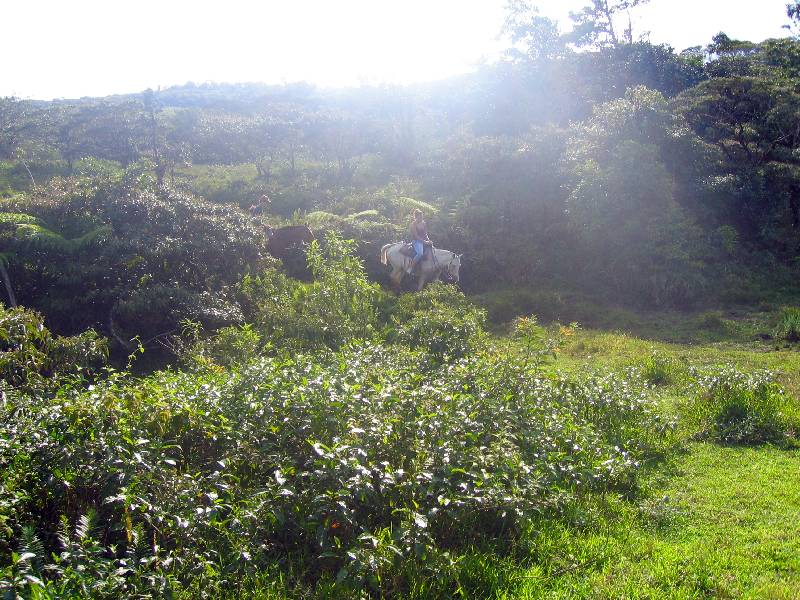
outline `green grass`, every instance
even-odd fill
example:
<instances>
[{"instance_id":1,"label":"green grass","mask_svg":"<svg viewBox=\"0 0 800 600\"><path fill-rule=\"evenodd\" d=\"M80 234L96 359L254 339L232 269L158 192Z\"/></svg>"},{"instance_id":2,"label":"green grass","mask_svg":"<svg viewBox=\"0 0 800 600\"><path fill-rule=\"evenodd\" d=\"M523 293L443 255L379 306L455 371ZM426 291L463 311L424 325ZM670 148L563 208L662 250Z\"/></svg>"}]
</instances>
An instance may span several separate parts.
<instances>
[{"instance_id":1,"label":"green grass","mask_svg":"<svg viewBox=\"0 0 800 600\"><path fill-rule=\"evenodd\" d=\"M640 496L632 501L608 498L604 510L588 507L586 514L572 522L549 523L529 540L537 562L505 577L514 583L495 594L500 598L800 598L800 461L800 450L782 450L768 445L755 447L726 447L707 442L686 442L682 453L656 468ZM732 364L743 372L770 369L797 404L800 393L800 354L796 346L775 345L772 340L760 340L743 333L766 327L769 315L748 315L739 321L721 322L727 335L711 342L705 335L695 335L695 343L679 343L638 338L626 333L586 330L567 337L550 369L569 372L637 369L652 385L652 391L668 411L678 411L681 404L691 400L691 369L710 370ZM711 326L719 325L715 315L700 317ZM680 332L673 332L668 338L682 337ZM657 327L648 332L657 339Z\"/></svg>"},{"instance_id":2,"label":"green grass","mask_svg":"<svg viewBox=\"0 0 800 600\"><path fill-rule=\"evenodd\" d=\"M767 369L775 372L778 380L794 398L800 398L800 345L778 346L766 341L756 341L744 343L730 340L714 343L685 344L641 339L625 333L588 330L570 338L562 348L556 367L566 371L581 371L587 369L599 369L618 370L641 364L655 352L660 356L671 361L675 370L673 385L666 389L667 393L682 393L681 385L685 380L681 373L685 375L689 366L704 369L719 367L731 364L745 371Z\"/></svg>"},{"instance_id":3,"label":"green grass","mask_svg":"<svg viewBox=\"0 0 800 600\"><path fill-rule=\"evenodd\" d=\"M561 520L543 522L524 539L530 563L505 568L502 561L483 559L489 576L479 596L502 598L800 598L800 460L800 450L783 450L772 446L728 447L709 442L693 442L688 419L684 419L682 450L654 468L638 496L626 499L612 496L590 501ZM590 371L628 372L635 368L668 413L679 413L694 401L693 372L714 372L731 365L744 372L771 370L788 393L796 414L800 407L800 353L797 346L759 337L756 332L770 329L774 313L744 313L729 320L714 312L696 316L687 324L675 324L669 335L662 335L670 320L646 327L647 340L629 333L592 330L570 331L563 339L556 359L548 364L547 369L574 374ZM702 327L717 331L713 336ZM675 342L682 337L693 341Z\"/></svg>"},{"instance_id":4,"label":"green grass","mask_svg":"<svg viewBox=\"0 0 800 600\"><path fill-rule=\"evenodd\" d=\"M794 474L800 472L800 451L788 452L769 447L754 448L727 448L697 442L665 472L637 511L635 507L621 507L610 521L599 521L591 532L562 532L558 546L566 569L574 569L558 577L546 577L542 566L537 566L518 576L521 583L505 593L507 598L800 598L800 486Z\"/></svg>"}]
</instances>

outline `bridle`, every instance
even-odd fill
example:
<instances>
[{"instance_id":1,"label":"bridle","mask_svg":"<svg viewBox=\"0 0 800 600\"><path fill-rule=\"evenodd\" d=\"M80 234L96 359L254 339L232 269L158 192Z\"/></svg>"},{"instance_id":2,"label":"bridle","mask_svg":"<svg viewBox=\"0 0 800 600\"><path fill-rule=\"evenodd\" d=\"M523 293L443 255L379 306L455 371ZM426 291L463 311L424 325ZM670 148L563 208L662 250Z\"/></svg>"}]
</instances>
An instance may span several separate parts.
<instances>
[{"instance_id":1,"label":"bridle","mask_svg":"<svg viewBox=\"0 0 800 600\"><path fill-rule=\"evenodd\" d=\"M460 259L460 256L454 252L450 251L451 253L451 258L450 260L444 268L448 276L449 277L454 278L454 277L451 272L451 270L453 263L457 260L455 259Z\"/></svg>"}]
</instances>

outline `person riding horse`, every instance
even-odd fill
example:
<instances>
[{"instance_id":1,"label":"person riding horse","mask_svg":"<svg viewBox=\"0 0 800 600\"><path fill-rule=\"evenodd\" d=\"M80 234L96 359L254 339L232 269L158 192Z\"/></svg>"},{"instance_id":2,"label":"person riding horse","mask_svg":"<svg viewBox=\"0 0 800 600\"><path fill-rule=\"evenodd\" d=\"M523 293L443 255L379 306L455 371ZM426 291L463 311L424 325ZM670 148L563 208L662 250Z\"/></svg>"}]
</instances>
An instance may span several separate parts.
<instances>
[{"instance_id":1,"label":"person riding horse","mask_svg":"<svg viewBox=\"0 0 800 600\"><path fill-rule=\"evenodd\" d=\"M415 254L407 270L410 275L418 263L423 260L425 248L425 246L432 246L432 242L428 235L427 226L424 220L422 211L416 208L413 213L413 219L410 228L410 233L413 247Z\"/></svg>"}]
</instances>

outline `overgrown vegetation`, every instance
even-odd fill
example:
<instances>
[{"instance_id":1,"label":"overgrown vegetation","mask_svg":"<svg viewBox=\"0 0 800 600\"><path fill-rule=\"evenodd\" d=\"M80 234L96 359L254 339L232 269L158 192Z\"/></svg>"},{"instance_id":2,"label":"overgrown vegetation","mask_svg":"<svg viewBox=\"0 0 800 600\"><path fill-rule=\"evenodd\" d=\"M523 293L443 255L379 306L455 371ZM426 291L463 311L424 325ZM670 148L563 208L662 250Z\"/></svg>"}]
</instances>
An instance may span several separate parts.
<instances>
[{"instance_id":1,"label":"overgrown vegetation","mask_svg":"<svg viewBox=\"0 0 800 600\"><path fill-rule=\"evenodd\" d=\"M309 251L317 279L309 285L272 276L282 286L272 290L297 308L290 314L305 326L282 332L281 347L262 345L259 329L279 316L261 305L255 326L223 329L209 341L188 346L190 372L163 371L144 378L114 372L88 387L80 380L61 379L57 392L24 393L9 387L2 411L2 512L4 553L16 552L4 573L10 590L55 595L90 593L103 596L174 593L216 595L255 574L279 570L295 584L336 580L342 589L372 589L375 593L402 594L423 581L443 595L460 589L454 557L489 536L508 553L535 517L558 514L586 495L612 490L634 494L642 466L670 446L672 428L640 388L612 375L571 380L545 377L537 360L481 351L482 314L458 292L440 284L417 296L404 296L391 311L393 346L373 343L379 296L367 281L348 244L334 236ZM529 351L539 344L525 332ZM305 347L313 353L286 352ZM40 335L38 327L21 335Z\"/></svg>"},{"instance_id":2,"label":"overgrown vegetation","mask_svg":"<svg viewBox=\"0 0 800 600\"><path fill-rule=\"evenodd\" d=\"M724 443L741 444L755 444L769 442L780 444L797 440L797 429L800 422L796 406L774 380L774 375L768 372L747 374L739 372L731 367L713 375L700 377L698 381L698 396L691 404L689 410L698 425L698 431L701 436L708 436Z\"/></svg>"},{"instance_id":3,"label":"overgrown vegetation","mask_svg":"<svg viewBox=\"0 0 800 600\"><path fill-rule=\"evenodd\" d=\"M490 316L512 320L510 303L541 306L543 318L559 317L565 306L550 302L567 290L633 308L680 308L758 300L768 289L782 286L796 296L799 204L796 197L795 131L798 42L791 38L753 43L718 34L706 47L683 52L607 34L609 20L600 3L589 3L572 33L564 33L525 2L513 2L506 30L512 45L505 60L446 84L332 92L307 86L189 86L116 98L38 104L12 99L0 100L0 154L10 196L2 210L33 222L2 221L0 246L18 302L42 310L57 333L74 334L91 325L120 344L137 335L144 341L159 340L185 317L215 326L242 323L228 290L243 273L257 274L264 243L257 224L241 215L264 192L273 199L267 219L274 225L304 221L354 240L368 273L379 282L384 275L377 256L381 245L402 235L413 207L427 211L436 244L465 252L464 290L486 294L523 287L555 293L555 298L504 298ZM141 307L150 302L160 305L158 320ZM607 2L611 14L622 14L624 2Z\"/></svg>"},{"instance_id":4,"label":"overgrown vegetation","mask_svg":"<svg viewBox=\"0 0 800 600\"><path fill-rule=\"evenodd\" d=\"M775 333L777 337L784 339L789 342L796 342L800 341L800 308L794 307L791 307L782 309Z\"/></svg>"},{"instance_id":5,"label":"overgrown vegetation","mask_svg":"<svg viewBox=\"0 0 800 600\"><path fill-rule=\"evenodd\" d=\"M797 118L800 42L792 38L753 43L716 35L707 47L677 54L614 29L614 16L643 2L589 3L565 35L524 1L509 3L507 59L449 82L397 88L332 91L303 86L186 86L126 97L45 103L0 99L0 361L0 592L10 597L579 597L683 594L689 597L760 595L764 573L731 585L731 568L708 559L708 547L675 548L634 574L626 570L705 518L659 494L676 487L674 465L691 457L769 456L775 464L794 465L800 420L797 342L800 338L797 277L800 224ZM464 252L463 290L438 282L419 293L395 296L384 289L379 247L402 236L414 208L425 210L436 245ZM317 236L293 267L268 256L264 227L307 222ZM266 212L245 212L264 193L272 199Z\"/></svg>"}]
</instances>

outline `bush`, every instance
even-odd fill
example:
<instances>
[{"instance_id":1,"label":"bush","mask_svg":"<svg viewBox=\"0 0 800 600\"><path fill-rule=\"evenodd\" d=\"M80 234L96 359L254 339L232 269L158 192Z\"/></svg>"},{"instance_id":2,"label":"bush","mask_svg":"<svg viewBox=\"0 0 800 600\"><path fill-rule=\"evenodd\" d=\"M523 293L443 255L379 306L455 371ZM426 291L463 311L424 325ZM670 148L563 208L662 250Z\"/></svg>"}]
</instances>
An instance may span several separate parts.
<instances>
[{"instance_id":1,"label":"bush","mask_svg":"<svg viewBox=\"0 0 800 600\"><path fill-rule=\"evenodd\" d=\"M800 307L787 307L782 310L775 331L775 337L783 339L789 342L795 342L800 341Z\"/></svg>"},{"instance_id":2,"label":"bush","mask_svg":"<svg viewBox=\"0 0 800 600\"><path fill-rule=\"evenodd\" d=\"M372 339L376 334L379 302L383 294L378 286L368 281L362 263L355 256L355 243L330 231L322 244L315 241L308 250L308 262L315 280L308 284L293 280L274 270L267 271L256 277L245 277L240 289L247 320L251 322L265 343L290 349L327 347L336 348L356 339Z\"/></svg>"},{"instance_id":3,"label":"bush","mask_svg":"<svg viewBox=\"0 0 800 600\"><path fill-rule=\"evenodd\" d=\"M570 381L559 376L539 376L514 358L496 355L486 360L462 360L435 371L426 370L419 352L361 344L335 353L265 357L227 372L157 373L143 379L116 375L90 389L64 388L55 401L42 396L16 397L0 406L0 570L5 586L33 595L30 588L46 588L53 597L92 595L111 597L242 594L249 578L264 572L297 587L336 578L351 595L364 588L378 597L407 588L409 575L435 582L440 596L453 596L458 588L449 554L492 539L509 547L533 519L555 515L582 496L610 491L632 492L644 463L664 446L669 425L659 420L646 396L612 375Z\"/></svg>"},{"instance_id":4,"label":"bush","mask_svg":"<svg viewBox=\"0 0 800 600\"><path fill-rule=\"evenodd\" d=\"M209 338L201 339L199 323L185 323L184 330L184 338L188 337L191 345L182 352L181 358L187 363L202 367L214 364L226 367L233 367L245 364L256 358L263 349L262 338L250 324L225 327L218 330Z\"/></svg>"},{"instance_id":5,"label":"bush","mask_svg":"<svg viewBox=\"0 0 800 600\"><path fill-rule=\"evenodd\" d=\"M641 372L642 376L646 382L652 385L659 386L668 384L673 380L675 369L675 365L670 359L655 352L653 352L650 356L643 360L641 364Z\"/></svg>"},{"instance_id":6,"label":"bush","mask_svg":"<svg viewBox=\"0 0 800 600\"><path fill-rule=\"evenodd\" d=\"M398 343L404 344L413 349L420 349L438 361L457 359L474 353L484 335L485 311L475 306L456 287L437 282L415 294L405 294L399 300L392 318L394 329L389 331L389 338Z\"/></svg>"},{"instance_id":7,"label":"bush","mask_svg":"<svg viewBox=\"0 0 800 600\"><path fill-rule=\"evenodd\" d=\"M698 393L689 410L698 434L724 443L737 444L758 444L766 442L784 442L789 438L795 437L798 424L797 413L789 398L775 381L772 373L765 371L748 374L740 372L731 366L718 373L700 377L697 381Z\"/></svg>"},{"instance_id":8,"label":"bush","mask_svg":"<svg viewBox=\"0 0 800 600\"><path fill-rule=\"evenodd\" d=\"M87 331L78 336L68 337L53 336L44 325L42 317L33 311L22 308L5 308L0 303L0 380L11 386L25 389L46 386L57 386L56 378L70 374L89 374L103 365L107 357L107 342L91 330Z\"/></svg>"},{"instance_id":9,"label":"bush","mask_svg":"<svg viewBox=\"0 0 800 600\"><path fill-rule=\"evenodd\" d=\"M240 322L241 312L227 297L227 290L237 284L244 273L265 268L265 238L240 210L211 204L173 189L152 187L146 182L128 180L129 172L123 180L73 178L54 181L8 204L8 209L34 217L43 227L29 229L38 235L8 236L5 240L14 254L9 270L19 302L43 312L54 331L70 334L101 326L123 346L137 334L145 343L177 330L182 319L189 318L202 322L207 327L217 327Z\"/></svg>"}]
</instances>

